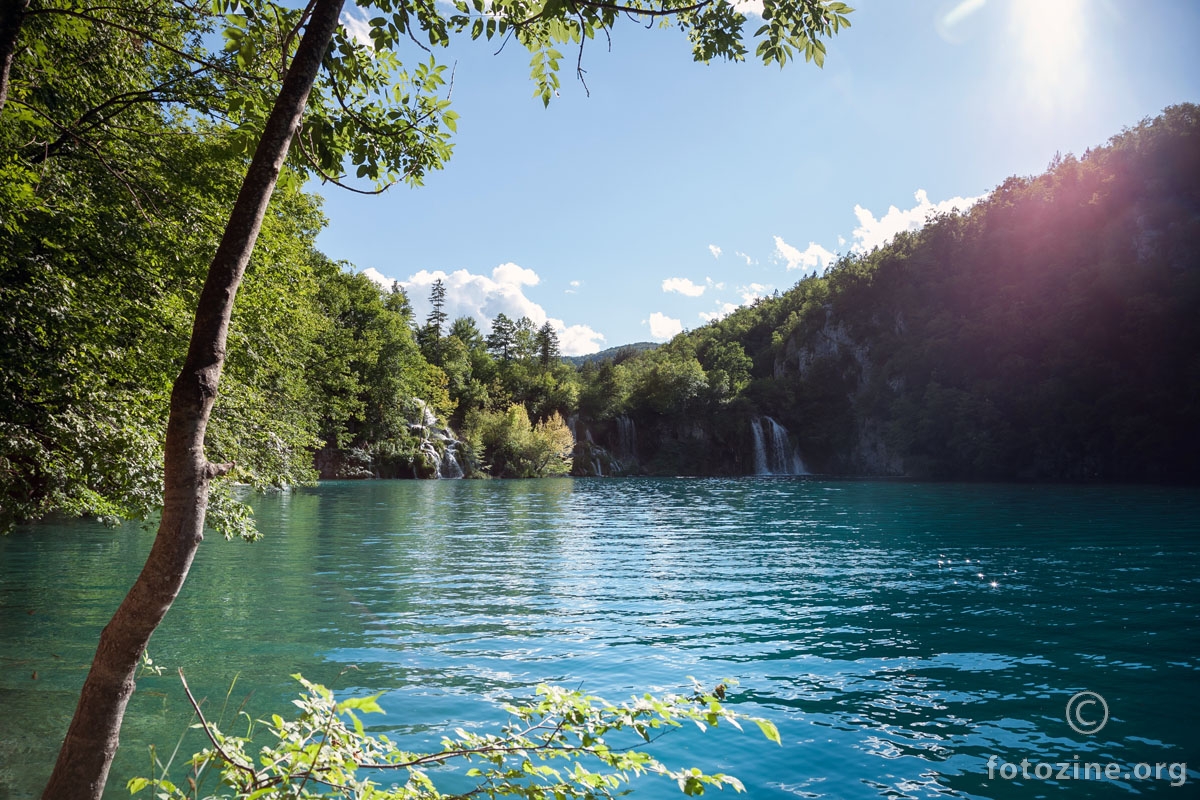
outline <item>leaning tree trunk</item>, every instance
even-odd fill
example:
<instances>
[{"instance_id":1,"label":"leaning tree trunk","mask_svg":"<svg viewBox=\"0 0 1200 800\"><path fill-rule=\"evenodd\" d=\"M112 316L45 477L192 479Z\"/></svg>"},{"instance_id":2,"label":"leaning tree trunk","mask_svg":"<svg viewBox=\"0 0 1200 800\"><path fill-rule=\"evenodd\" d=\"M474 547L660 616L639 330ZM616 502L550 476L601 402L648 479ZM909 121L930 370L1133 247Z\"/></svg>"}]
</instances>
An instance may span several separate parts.
<instances>
[{"instance_id":1,"label":"leaning tree trunk","mask_svg":"<svg viewBox=\"0 0 1200 800\"><path fill-rule=\"evenodd\" d=\"M135 670L149 639L181 589L202 538L210 480L232 468L207 461L204 450L204 438L224 361L229 319L237 290L251 254L269 201L338 20L344 0L318 0L249 167L200 296L185 364L173 387L165 442L163 511L157 535L144 568L103 632L71 723L43 796L44 800L100 799L118 742L123 713L134 688Z\"/></svg>"},{"instance_id":2,"label":"leaning tree trunk","mask_svg":"<svg viewBox=\"0 0 1200 800\"><path fill-rule=\"evenodd\" d=\"M0 0L0 112L6 104L10 82L11 69L16 53L16 44L30 0Z\"/></svg>"}]
</instances>

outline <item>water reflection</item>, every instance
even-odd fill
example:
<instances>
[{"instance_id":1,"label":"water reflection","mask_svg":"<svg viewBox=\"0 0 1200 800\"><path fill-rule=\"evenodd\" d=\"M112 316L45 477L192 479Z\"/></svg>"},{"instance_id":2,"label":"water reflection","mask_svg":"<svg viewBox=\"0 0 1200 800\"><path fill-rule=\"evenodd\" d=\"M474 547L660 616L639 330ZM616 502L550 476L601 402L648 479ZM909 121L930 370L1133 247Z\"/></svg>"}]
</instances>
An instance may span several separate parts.
<instances>
[{"instance_id":1,"label":"water reflection","mask_svg":"<svg viewBox=\"0 0 1200 800\"><path fill-rule=\"evenodd\" d=\"M1194 686L1200 666L1200 600L1195 573L1200 495L1186 490L913 485L784 479L334 483L259 500L256 514L268 539L257 545L206 542L185 592L150 647L158 663L185 666L196 690L223 700L233 675L252 715L277 710L295 688L286 676L294 671L340 687L386 689L387 725L416 744L436 741L447 725L484 725L500 718L491 701L526 694L541 680L566 683L613 696L647 688L680 688L688 674L713 683L732 676L742 682L734 702L777 721L786 747L771 747L748 735L682 735L665 740L671 760L694 758L741 776L754 797L1024 797L1078 791L1093 797L1166 787L1144 783L1120 785L988 780L986 759L1088 754L1122 762L1187 760L1196 747ZM141 562L149 536L78 526L26 530L0 542L1 658L0 764L44 764L47 768L99 629ZM150 677L139 683L110 792L143 763L144 742L174 743L188 718L174 679ZM1095 738L1073 735L1062 718L1066 697L1084 687L1106 696L1114 722ZM32 795L40 778L10 771L0 775L0 797ZM648 785L639 797L676 796L673 787Z\"/></svg>"}]
</instances>

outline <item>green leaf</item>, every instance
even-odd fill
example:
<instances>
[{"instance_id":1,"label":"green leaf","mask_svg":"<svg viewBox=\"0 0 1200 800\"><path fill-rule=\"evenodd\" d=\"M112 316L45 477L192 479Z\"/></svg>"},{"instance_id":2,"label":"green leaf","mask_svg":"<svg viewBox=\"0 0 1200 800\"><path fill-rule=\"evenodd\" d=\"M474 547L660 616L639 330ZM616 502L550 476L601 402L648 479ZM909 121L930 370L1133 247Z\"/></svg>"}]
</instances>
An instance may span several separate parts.
<instances>
[{"instance_id":1,"label":"green leaf","mask_svg":"<svg viewBox=\"0 0 1200 800\"><path fill-rule=\"evenodd\" d=\"M340 713L350 709L355 709L367 713L384 713L383 709L379 706L377 700L384 693L379 693L367 697L355 698L351 698L338 703L336 707L337 712Z\"/></svg>"},{"instance_id":2,"label":"green leaf","mask_svg":"<svg viewBox=\"0 0 1200 800\"><path fill-rule=\"evenodd\" d=\"M770 720L755 718L753 721L757 724L763 734L768 740L780 745L782 744L779 732L776 726Z\"/></svg>"},{"instance_id":3,"label":"green leaf","mask_svg":"<svg viewBox=\"0 0 1200 800\"><path fill-rule=\"evenodd\" d=\"M151 783L148 779L140 777L136 777L128 780L127 787L131 795L132 794L136 794Z\"/></svg>"}]
</instances>

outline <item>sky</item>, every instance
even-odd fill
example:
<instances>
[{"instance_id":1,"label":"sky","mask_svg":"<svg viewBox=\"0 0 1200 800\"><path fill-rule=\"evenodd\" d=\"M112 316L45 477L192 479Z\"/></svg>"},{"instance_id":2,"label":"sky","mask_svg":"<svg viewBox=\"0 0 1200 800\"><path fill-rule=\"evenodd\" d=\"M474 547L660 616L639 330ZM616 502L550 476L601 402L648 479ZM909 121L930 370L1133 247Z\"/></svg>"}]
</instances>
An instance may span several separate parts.
<instances>
[{"instance_id":1,"label":"sky","mask_svg":"<svg viewBox=\"0 0 1200 800\"><path fill-rule=\"evenodd\" d=\"M681 32L620 24L607 42L591 41L582 55L587 87L574 76L574 52L565 57L560 94L545 109L528 77L529 55L515 43L496 54L497 43L460 43L434 55L454 68L452 103L460 118L451 162L417 188L398 186L379 196L359 196L330 185L318 187L329 223L317 241L323 251L388 286L399 280L423 319L434 279L445 281L449 316L473 315L484 327L499 312L555 326L565 355L576 355L639 341L664 341L830 266L839 254L876 247L936 211L967 207L1010 176L1042 173L1056 153L1077 155L1172 104L1200 100L1200 4L1191 0L849 0L852 26L829 41L826 65L695 64Z\"/></svg>"}]
</instances>

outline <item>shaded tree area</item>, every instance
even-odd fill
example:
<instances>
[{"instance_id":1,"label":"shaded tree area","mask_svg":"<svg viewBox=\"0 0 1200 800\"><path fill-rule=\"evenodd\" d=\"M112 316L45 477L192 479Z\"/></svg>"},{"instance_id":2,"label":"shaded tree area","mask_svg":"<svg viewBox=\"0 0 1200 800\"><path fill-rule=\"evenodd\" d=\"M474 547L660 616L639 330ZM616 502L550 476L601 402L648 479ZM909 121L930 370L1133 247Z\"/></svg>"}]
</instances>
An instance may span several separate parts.
<instances>
[{"instance_id":1,"label":"shaded tree area","mask_svg":"<svg viewBox=\"0 0 1200 800\"><path fill-rule=\"evenodd\" d=\"M647 423L701 421L710 439L722 437L728 415L769 414L789 427L811 466L821 471L973 479L1194 481L1200 478L1200 156L1200 108L1180 104L1079 156L1057 156L1043 175L1005 180L991 195L964 213L941 215L869 253L846 255L823 276L809 276L778 297L763 299L697 331L683 334L667 347L622 365L632 391L622 410ZM602 415L613 409L595 407L606 394L583 389L581 401ZM662 466L684 470L693 454L679 453ZM686 438L673 434L662 441L677 450Z\"/></svg>"},{"instance_id":2,"label":"shaded tree area","mask_svg":"<svg viewBox=\"0 0 1200 800\"><path fill-rule=\"evenodd\" d=\"M0 297L7 310L0 323L0 509L5 524L54 512L116 519L145 517L161 503L162 442L168 395L191 329L191 313L222 224L221 215L235 192L245 161L229 152L227 130L182 128L168 115L147 107L135 133L102 160L85 152L49 159L41 168L35 194L8 199L0 246L9 256L0 263ZM281 182L268 214L232 320L221 394L209 425L207 448L212 457L235 464L233 478L263 488L313 480L313 450L331 445L386 460L394 471L417 450L408 428L415 398L446 414L451 408L443 374L420 355L403 293L388 293L317 252L314 238L324 223L317 197L302 192L295 178ZM236 531L242 518L223 484L218 484L209 521L215 528ZM28 132L8 124L1 129L14 139ZM135 195L143 211L128 208Z\"/></svg>"},{"instance_id":3,"label":"shaded tree area","mask_svg":"<svg viewBox=\"0 0 1200 800\"><path fill-rule=\"evenodd\" d=\"M157 102L136 104L105 123L121 131L97 141L75 132L60 143L57 128L11 101L0 134L6 177L0 240L0 295L7 312L0 321L0 491L4 522L54 511L110 517L142 517L160 503L163 424L172 382L191 330L191 312L223 223L221 217L236 192L245 163L230 154L224 130L210 125L183 126L172 109ZM226 461L237 461L236 478L261 486L291 483L309 476L316 421L305 410L314 398L308 378L314 356L311 341L322 321L313 301L322 270L311 243L322 223L318 200L299 191L294 180L282 186L261 233L264 246L248 268L246 292L231 334L232 352L221 402L212 419L210 449ZM53 96L47 102L85 107L117 92L133 93L123 49L114 44L114 52L100 48L84 68L92 77L55 73L55 86L103 89L83 98ZM98 64L107 53L115 62L111 71ZM220 498L213 521L223 523ZM23 150L38 143L36 158Z\"/></svg>"},{"instance_id":4,"label":"shaded tree area","mask_svg":"<svg viewBox=\"0 0 1200 800\"><path fill-rule=\"evenodd\" d=\"M438 94L442 69L426 64L396 77L396 85L413 92L403 105L365 94L366 87L397 65L392 59L373 64L357 48L344 46L317 53L316 90L301 121L299 147L263 169L254 212L231 213L282 80L313 9L260 9L252 4L191 4L156 0L84 6L35 0L4 4L0 28L4 106L0 107L0 300L12 310L0 327L0 527L55 512L111 519L146 516L160 509L167 408L193 332L193 317L213 255L234 228L242 238L223 255L241 286L241 298L206 370L223 373L219 399L203 422L205 451L235 480L263 488L312 480L314 449L328 440L389 439L407 430L397 395L445 408L444 379L402 354L415 352L407 313L385 325L347 330L330 288L350 279L314 248L315 235L324 223L318 198L299 188L313 172L337 179L347 165L368 181L416 180L450 154L445 139L454 117ZM246 510L232 500L228 480L215 482L208 524L227 533L250 533ZM326 386L325 363L341 356L350 330L356 339L347 385ZM367 315L384 299L374 290L351 292L349 302ZM395 365L413 368L399 377L389 374Z\"/></svg>"}]
</instances>

